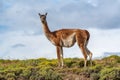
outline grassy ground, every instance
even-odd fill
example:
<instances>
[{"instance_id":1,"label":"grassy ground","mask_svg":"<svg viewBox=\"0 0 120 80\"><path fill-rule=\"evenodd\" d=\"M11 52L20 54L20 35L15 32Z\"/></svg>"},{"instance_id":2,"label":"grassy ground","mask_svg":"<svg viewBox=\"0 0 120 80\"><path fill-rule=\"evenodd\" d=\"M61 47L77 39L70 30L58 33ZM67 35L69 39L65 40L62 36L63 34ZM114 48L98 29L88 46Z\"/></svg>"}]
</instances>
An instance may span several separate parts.
<instances>
[{"instance_id":1,"label":"grassy ground","mask_svg":"<svg viewBox=\"0 0 120 80\"><path fill-rule=\"evenodd\" d=\"M64 68L58 68L57 65L57 60L55 59L50 60L43 58L38 59L20 60L0 60L0 80L120 80L120 56L118 56L112 55L112 56L104 58L100 60L97 60L97 59L93 61L93 65L91 68L89 65L89 60L86 68L82 67L84 66L84 61L83 59L73 58L68 58L64 59L65 64Z\"/></svg>"}]
</instances>

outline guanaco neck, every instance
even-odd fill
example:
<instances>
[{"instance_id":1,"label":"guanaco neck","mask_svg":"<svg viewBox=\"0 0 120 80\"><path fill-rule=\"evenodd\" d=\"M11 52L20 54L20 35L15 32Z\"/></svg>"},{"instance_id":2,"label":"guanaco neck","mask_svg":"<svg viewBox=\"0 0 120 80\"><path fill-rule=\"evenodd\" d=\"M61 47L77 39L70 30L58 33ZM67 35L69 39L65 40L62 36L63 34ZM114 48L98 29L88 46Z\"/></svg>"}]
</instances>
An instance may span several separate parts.
<instances>
[{"instance_id":1,"label":"guanaco neck","mask_svg":"<svg viewBox=\"0 0 120 80\"><path fill-rule=\"evenodd\" d=\"M48 27L47 21L46 20L43 22L42 23L44 33L48 39L49 39L51 32Z\"/></svg>"}]
</instances>

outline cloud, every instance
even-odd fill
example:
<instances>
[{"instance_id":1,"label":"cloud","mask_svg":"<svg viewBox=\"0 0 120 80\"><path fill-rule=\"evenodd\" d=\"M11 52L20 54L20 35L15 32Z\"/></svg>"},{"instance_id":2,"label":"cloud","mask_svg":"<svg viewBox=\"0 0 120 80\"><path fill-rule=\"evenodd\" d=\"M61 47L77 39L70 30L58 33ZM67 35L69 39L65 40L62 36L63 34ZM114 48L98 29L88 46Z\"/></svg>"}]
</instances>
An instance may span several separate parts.
<instances>
[{"instance_id":1,"label":"cloud","mask_svg":"<svg viewBox=\"0 0 120 80\"><path fill-rule=\"evenodd\" d=\"M25 47L25 45L23 44L18 43L20 44L16 44L11 47L14 48L18 48Z\"/></svg>"},{"instance_id":2,"label":"cloud","mask_svg":"<svg viewBox=\"0 0 120 80\"><path fill-rule=\"evenodd\" d=\"M88 0L88 3L92 5L93 7L97 7L98 5L98 0Z\"/></svg>"},{"instance_id":3,"label":"cloud","mask_svg":"<svg viewBox=\"0 0 120 80\"><path fill-rule=\"evenodd\" d=\"M106 0L108 1L100 0L102 1L90 2L90 3L79 1L76 3L69 3L69 4L64 6L64 7L61 8L62 12L64 12L65 16L64 18L67 17L67 19L62 19L64 23L72 25L75 24L73 25L77 24L86 28L91 28L106 29L120 28L119 25L120 27L120 23L117 24L117 26L112 25L118 22L115 21L119 21L119 17L118 17L120 12L119 9L120 5L119 5L118 1L108 0L110 1ZM93 4L97 4L97 6L92 6ZM90 0L88 1L92 1L94 0Z\"/></svg>"},{"instance_id":4,"label":"cloud","mask_svg":"<svg viewBox=\"0 0 120 80\"><path fill-rule=\"evenodd\" d=\"M57 58L56 55L56 47L49 42L46 37L42 34L37 35L20 32L17 32L17 33L19 34L15 34L16 32L10 32L12 33L4 34L4 38L3 36L1 37L0 35L0 43L1 41L0 50L0 58L7 59L21 59L38 58L42 57L49 58ZM119 39L120 41L119 33L120 35L120 29L116 30L107 30L109 31L103 30L93 29L89 29L89 31L91 35L88 45L88 47L93 53L93 58L102 56L104 52L120 52L119 45L120 47ZM77 44L76 43L73 47L69 48L64 48L64 57L82 57L83 59L83 56L80 49L79 48ZM5 40L2 40L3 39Z\"/></svg>"},{"instance_id":5,"label":"cloud","mask_svg":"<svg viewBox=\"0 0 120 80\"><path fill-rule=\"evenodd\" d=\"M24 31L32 30L37 32L41 32L41 24L39 19L38 12L45 13L43 12L48 12L48 16L47 18L49 25L51 28L52 29L58 29L58 27L64 28L63 27L69 28L67 27L75 28L73 27L79 28L83 27L84 28L91 28L108 29L119 28L120 24L118 21L120 20L119 15L120 11L119 10L120 4L119 0L114 1L114 0L81 0L77 1L79 0L72 1L74 0L68 1L63 1L65 0L57 1L52 1L44 0L46 1L37 0L35 1L31 0L27 1L29 0L24 1L24 0L19 1L15 1L13 0L9 1L5 0L3 3L4 8L3 9L0 16L1 17L0 22L0 24L3 25L10 27L11 30L26 30ZM5 7L8 6L10 7ZM116 27L115 25L116 23Z\"/></svg>"},{"instance_id":6,"label":"cloud","mask_svg":"<svg viewBox=\"0 0 120 80\"><path fill-rule=\"evenodd\" d=\"M94 57L100 55L104 52L111 52L116 51L114 52L119 52L119 47L120 45L118 40L120 39L119 35L120 33L120 25L119 20L120 22L120 15L119 17L120 12L119 7L120 9L120 1L118 0L68 0L70 1L64 0L52 0L54 1L46 0L21 0L17 1L13 0L1 0L0 3L0 53L0 57L3 58L20 58L18 59L33 58L43 57L50 58L56 58L56 52L55 48L46 38L42 33L43 33L40 20L38 14L39 12L42 13L48 12L47 19L50 30L53 31L58 29L67 28L74 28L87 29L89 30L91 34L91 38L88 46L93 53L94 53ZM75 46L69 49L64 48L65 52L64 50L65 57L83 57L77 45L75 45ZM17 48L12 48L15 47Z\"/></svg>"}]
</instances>

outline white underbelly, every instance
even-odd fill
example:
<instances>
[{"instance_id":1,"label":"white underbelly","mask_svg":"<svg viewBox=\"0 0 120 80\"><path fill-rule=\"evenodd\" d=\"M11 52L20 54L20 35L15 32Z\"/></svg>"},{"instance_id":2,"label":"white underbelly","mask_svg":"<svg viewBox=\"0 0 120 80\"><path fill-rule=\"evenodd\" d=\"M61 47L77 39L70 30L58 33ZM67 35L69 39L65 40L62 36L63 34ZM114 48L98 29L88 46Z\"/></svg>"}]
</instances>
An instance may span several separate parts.
<instances>
[{"instance_id":1,"label":"white underbelly","mask_svg":"<svg viewBox=\"0 0 120 80\"><path fill-rule=\"evenodd\" d=\"M73 34L72 35L67 37L68 38L63 39L62 37L61 42L62 43L61 46L66 47L70 47L74 45L76 41L75 37L75 33Z\"/></svg>"},{"instance_id":2,"label":"white underbelly","mask_svg":"<svg viewBox=\"0 0 120 80\"><path fill-rule=\"evenodd\" d=\"M63 42L62 46L65 47L71 47L76 43L73 41L63 41Z\"/></svg>"}]
</instances>

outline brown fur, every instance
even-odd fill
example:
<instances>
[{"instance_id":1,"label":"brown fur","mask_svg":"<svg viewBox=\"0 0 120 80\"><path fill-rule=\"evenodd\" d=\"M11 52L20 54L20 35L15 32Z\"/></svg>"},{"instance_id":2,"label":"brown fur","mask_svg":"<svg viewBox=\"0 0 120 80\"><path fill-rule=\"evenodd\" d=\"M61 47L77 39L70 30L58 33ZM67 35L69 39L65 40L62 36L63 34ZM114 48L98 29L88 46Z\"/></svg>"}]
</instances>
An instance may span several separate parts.
<instances>
[{"instance_id":1,"label":"brown fur","mask_svg":"<svg viewBox=\"0 0 120 80\"><path fill-rule=\"evenodd\" d=\"M90 36L89 32L87 30L75 29L63 29L52 32L49 30L46 19L47 13L44 15L42 15L39 13L40 18L42 23L43 29L45 34L48 39L49 40L56 46L57 54L58 61L58 65L63 67L63 47L70 47L74 45L76 41L83 54L85 62L84 63L85 68L86 66L87 60L87 56L91 57L90 58L91 64L92 66L92 53L88 50L87 46Z\"/></svg>"}]
</instances>

